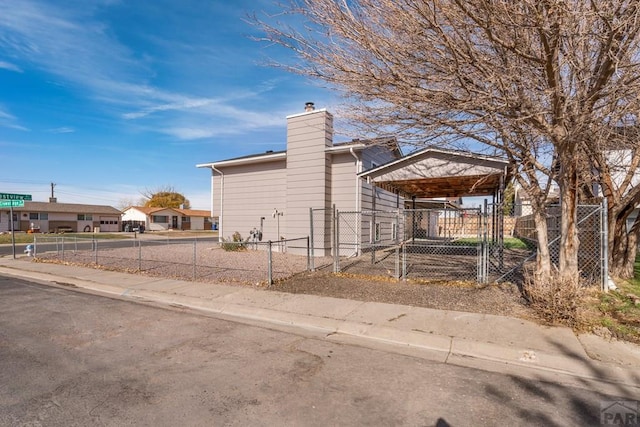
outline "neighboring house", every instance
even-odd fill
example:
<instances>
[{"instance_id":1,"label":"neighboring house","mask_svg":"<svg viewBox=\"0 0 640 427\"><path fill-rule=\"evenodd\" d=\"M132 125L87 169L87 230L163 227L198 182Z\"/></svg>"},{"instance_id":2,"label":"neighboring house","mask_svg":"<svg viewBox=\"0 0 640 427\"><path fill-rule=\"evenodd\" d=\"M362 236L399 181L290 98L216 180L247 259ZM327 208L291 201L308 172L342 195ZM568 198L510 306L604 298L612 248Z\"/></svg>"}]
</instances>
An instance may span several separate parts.
<instances>
[{"instance_id":1,"label":"neighboring house","mask_svg":"<svg viewBox=\"0 0 640 427\"><path fill-rule=\"evenodd\" d=\"M517 181L514 184L514 199L513 216L518 217L532 215L533 211L531 205L531 198L527 192L523 189ZM559 194L559 189L556 185L552 185L547 196L547 205L559 204L560 200Z\"/></svg>"},{"instance_id":2,"label":"neighboring house","mask_svg":"<svg viewBox=\"0 0 640 427\"><path fill-rule=\"evenodd\" d=\"M248 238L253 230L261 231L263 241L306 237L310 235L311 210L325 209L325 214L313 215L313 229L321 231L322 236L315 235L314 242L323 238L326 244L331 238L331 210L347 211L400 210L417 206L425 199L441 198L441 204L449 198L480 194L491 194L505 182L506 160L443 150L427 149L403 156L394 138L355 141L333 144L333 116L324 109L315 110L312 103L307 103L304 113L287 116L287 138L285 151L269 152L196 165L211 170L212 200L212 214L219 217L220 237L229 239L236 231L244 238ZM378 235L369 221L361 221L354 231L357 240L366 240ZM430 224L437 224L437 218L433 218Z\"/></svg>"},{"instance_id":3,"label":"neighboring house","mask_svg":"<svg viewBox=\"0 0 640 427\"><path fill-rule=\"evenodd\" d=\"M122 218L122 232L128 229L138 228L142 225L149 231L160 231L173 229L178 230L213 230L215 225L211 220L211 212L206 210L198 210L174 208L146 207L132 206L124 210Z\"/></svg>"},{"instance_id":4,"label":"neighboring house","mask_svg":"<svg viewBox=\"0 0 640 427\"><path fill-rule=\"evenodd\" d=\"M14 231L28 231L45 233L50 232L114 232L119 230L121 211L110 206L75 204L51 202L42 202L24 201L24 207L13 207L14 223ZM10 210L3 207L0 211L0 231L10 231Z\"/></svg>"}]
</instances>

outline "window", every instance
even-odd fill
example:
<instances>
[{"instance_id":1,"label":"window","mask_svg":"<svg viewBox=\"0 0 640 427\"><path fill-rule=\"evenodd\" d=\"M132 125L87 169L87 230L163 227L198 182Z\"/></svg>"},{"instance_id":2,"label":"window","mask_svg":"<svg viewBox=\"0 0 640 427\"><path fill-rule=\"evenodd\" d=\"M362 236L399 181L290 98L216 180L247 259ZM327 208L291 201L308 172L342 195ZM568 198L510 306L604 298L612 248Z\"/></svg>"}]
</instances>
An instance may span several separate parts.
<instances>
[{"instance_id":1,"label":"window","mask_svg":"<svg viewBox=\"0 0 640 427\"><path fill-rule=\"evenodd\" d=\"M392 239L393 241L397 241L397 223L392 223Z\"/></svg>"},{"instance_id":2,"label":"window","mask_svg":"<svg viewBox=\"0 0 640 427\"><path fill-rule=\"evenodd\" d=\"M380 223L376 223L375 226L375 241L378 242L381 240L381 225Z\"/></svg>"},{"instance_id":3,"label":"window","mask_svg":"<svg viewBox=\"0 0 640 427\"><path fill-rule=\"evenodd\" d=\"M48 220L48 213L39 213L35 212L37 213L29 213L29 219L32 220Z\"/></svg>"},{"instance_id":4,"label":"window","mask_svg":"<svg viewBox=\"0 0 640 427\"><path fill-rule=\"evenodd\" d=\"M154 215L152 216L151 217L151 222L156 223L168 223L168 216L164 215Z\"/></svg>"},{"instance_id":5,"label":"window","mask_svg":"<svg viewBox=\"0 0 640 427\"><path fill-rule=\"evenodd\" d=\"M191 217L183 216L181 221L184 223L186 223L190 222L190 218Z\"/></svg>"},{"instance_id":6,"label":"window","mask_svg":"<svg viewBox=\"0 0 640 427\"><path fill-rule=\"evenodd\" d=\"M77 219L80 221L86 220L88 221L92 220L92 214L78 214Z\"/></svg>"},{"instance_id":7,"label":"window","mask_svg":"<svg viewBox=\"0 0 640 427\"><path fill-rule=\"evenodd\" d=\"M29 213L29 219L32 220L38 220L39 218L39 214L37 213Z\"/></svg>"}]
</instances>

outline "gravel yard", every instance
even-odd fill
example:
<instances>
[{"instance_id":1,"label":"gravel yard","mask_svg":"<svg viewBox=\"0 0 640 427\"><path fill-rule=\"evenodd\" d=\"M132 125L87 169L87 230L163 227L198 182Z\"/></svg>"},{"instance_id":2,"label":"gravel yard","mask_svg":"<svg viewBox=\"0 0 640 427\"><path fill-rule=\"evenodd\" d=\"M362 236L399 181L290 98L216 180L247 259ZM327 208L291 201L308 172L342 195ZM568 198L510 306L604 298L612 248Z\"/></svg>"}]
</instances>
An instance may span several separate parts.
<instances>
[{"instance_id":1,"label":"gravel yard","mask_svg":"<svg viewBox=\"0 0 640 427\"><path fill-rule=\"evenodd\" d=\"M268 268L268 253L262 250L224 251L215 243L208 242L164 244L145 243L141 246L117 249L100 249L97 254L98 268L163 277L212 283L235 284L239 286L258 286L269 290L305 294L433 308L520 317L531 319L535 317L525 304L516 286L507 284L479 286L471 282L452 282L400 281L387 277L345 273L336 275L329 272L333 258L315 258L315 267L326 266L315 272L307 272L307 256L273 252L272 259L274 284L267 288ZM76 251L67 250L62 254L58 252L39 254L37 260L41 262L61 262L95 267L96 253L90 250Z\"/></svg>"}]
</instances>

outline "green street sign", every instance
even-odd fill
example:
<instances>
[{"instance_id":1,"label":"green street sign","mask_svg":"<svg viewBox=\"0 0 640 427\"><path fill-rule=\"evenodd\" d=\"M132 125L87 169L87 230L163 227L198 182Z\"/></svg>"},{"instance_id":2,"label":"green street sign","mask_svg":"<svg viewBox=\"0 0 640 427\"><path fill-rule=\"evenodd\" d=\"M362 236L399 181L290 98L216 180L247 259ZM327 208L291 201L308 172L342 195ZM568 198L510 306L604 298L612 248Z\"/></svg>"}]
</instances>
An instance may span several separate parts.
<instances>
[{"instance_id":1,"label":"green street sign","mask_svg":"<svg viewBox=\"0 0 640 427\"><path fill-rule=\"evenodd\" d=\"M0 207L24 207L24 200L0 200Z\"/></svg>"},{"instance_id":2,"label":"green street sign","mask_svg":"<svg viewBox=\"0 0 640 427\"><path fill-rule=\"evenodd\" d=\"M22 200L31 201L32 199L32 195L26 194L20 194L4 193L0 193L0 200Z\"/></svg>"}]
</instances>

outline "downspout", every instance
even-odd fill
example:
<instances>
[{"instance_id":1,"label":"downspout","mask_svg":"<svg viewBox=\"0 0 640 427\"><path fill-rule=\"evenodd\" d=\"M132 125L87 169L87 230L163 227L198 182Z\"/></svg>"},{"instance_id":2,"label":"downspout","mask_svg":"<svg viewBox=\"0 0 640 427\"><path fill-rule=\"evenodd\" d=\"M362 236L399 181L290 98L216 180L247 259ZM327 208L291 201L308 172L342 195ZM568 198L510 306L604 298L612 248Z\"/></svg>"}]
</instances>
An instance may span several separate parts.
<instances>
[{"instance_id":1,"label":"downspout","mask_svg":"<svg viewBox=\"0 0 640 427\"><path fill-rule=\"evenodd\" d=\"M223 211L224 189L224 176L223 172L218 169L213 165L211 165L212 171L219 173L221 177L220 192L220 210L219 215L218 228L219 242L221 242L224 236L223 231ZM212 193L213 191L214 179L214 175L212 172ZM213 212L213 197L212 199L212 214Z\"/></svg>"},{"instance_id":2,"label":"downspout","mask_svg":"<svg viewBox=\"0 0 640 427\"><path fill-rule=\"evenodd\" d=\"M355 191L355 195L356 199L355 202L356 212L361 212L361 183L360 179L357 174L361 172L362 164L361 159L357 155L354 150L353 145L349 151L356 161ZM361 254L360 236L361 232L361 227L360 220L358 220L356 231L355 242L357 250L356 256L360 256ZM360 214L357 214L357 218L360 219Z\"/></svg>"}]
</instances>

